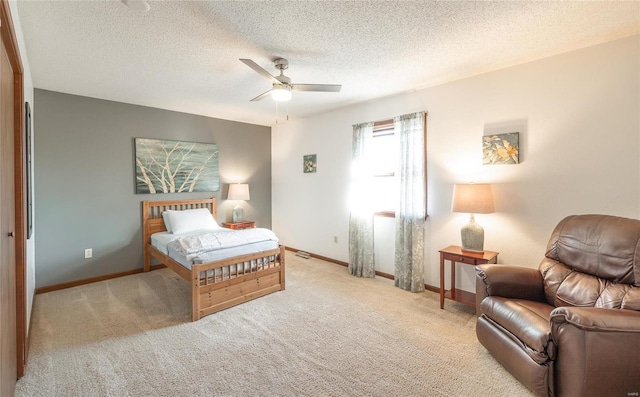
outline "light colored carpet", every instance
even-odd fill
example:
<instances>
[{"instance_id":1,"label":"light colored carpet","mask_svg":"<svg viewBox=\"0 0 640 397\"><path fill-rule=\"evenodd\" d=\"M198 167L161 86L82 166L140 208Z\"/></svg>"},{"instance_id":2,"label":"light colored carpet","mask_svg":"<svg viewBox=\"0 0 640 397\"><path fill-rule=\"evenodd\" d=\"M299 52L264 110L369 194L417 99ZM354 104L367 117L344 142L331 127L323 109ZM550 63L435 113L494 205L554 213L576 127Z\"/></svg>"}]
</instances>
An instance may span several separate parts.
<instances>
[{"instance_id":1,"label":"light colored carpet","mask_svg":"<svg viewBox=\"0 0 640 397\"><path fill-rule=\"evenodd\" d=\"M194 324L190 322L190 292L188 283L167 269L110 280L36 296L31 333L30 354L26 374L17 384L17 396L330 396L500 396L531 395L528 391L496 362L477 341L475 334L475 318L468 308L447 301L444 311L439 309L438 295L431 292L413 294L394 287L387 280L357 278L349 275L346 268L316 259L302 259L287 253L286 290L207 316Z\"/></svg>"}]
</instances>

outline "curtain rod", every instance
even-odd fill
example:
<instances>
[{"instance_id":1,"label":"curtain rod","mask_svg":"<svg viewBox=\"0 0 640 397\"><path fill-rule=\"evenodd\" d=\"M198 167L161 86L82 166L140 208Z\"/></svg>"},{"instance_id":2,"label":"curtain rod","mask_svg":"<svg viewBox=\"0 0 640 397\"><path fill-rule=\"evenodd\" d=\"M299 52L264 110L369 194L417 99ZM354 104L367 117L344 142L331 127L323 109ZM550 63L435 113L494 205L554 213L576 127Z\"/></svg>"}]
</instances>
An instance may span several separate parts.
<instances>
[{"instance_id":1,"label":"curtain rod","mask_svg":"<svg viewBox=\"0 0 640 397\"><path fill-rule=\"evenodd\" d=\"M373 124L374 124L374 128L376 127L381 128L379 127L389 126L393 125L394 121L394 120L393 116L392 118L374 121ZM425 114L425 117L429 113L425 110L421 112ZM412 113L416 113L420 112L420 111L416 112L412 112ZM410 114L412 114L411 113L407 113ZM353 124L356 125L358 124Z\"/></svg>"}]
</instances>

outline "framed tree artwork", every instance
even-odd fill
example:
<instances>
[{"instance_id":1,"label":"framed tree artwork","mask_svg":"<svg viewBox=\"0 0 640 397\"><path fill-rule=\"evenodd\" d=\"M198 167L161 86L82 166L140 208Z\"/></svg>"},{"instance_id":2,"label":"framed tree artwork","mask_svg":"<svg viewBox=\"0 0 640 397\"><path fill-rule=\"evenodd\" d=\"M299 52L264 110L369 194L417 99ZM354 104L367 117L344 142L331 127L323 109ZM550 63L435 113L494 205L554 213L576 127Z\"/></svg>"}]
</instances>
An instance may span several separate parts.
<instances>
[{"instance_id":1,"label":"framed tree artwork","mask_svg":"<svg viewBox=\"0 0 640 397\"><path fill-rule=\"evenodd\" d=\"M141 138L135 138L135 144L136 194L176 193L185 192L209 192L218 191L220 187L219 178L219 153L217 144Z\"/></svg>"}]
</instances>

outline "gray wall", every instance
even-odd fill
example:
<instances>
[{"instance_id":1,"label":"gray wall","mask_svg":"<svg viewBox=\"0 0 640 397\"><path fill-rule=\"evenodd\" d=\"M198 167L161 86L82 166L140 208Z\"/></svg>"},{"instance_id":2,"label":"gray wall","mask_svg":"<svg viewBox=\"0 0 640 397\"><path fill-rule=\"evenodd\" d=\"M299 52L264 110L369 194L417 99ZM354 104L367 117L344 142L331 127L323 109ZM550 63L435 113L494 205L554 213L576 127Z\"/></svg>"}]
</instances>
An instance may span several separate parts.
<instances>
[{"instance_id":1,"label":"gray wall","mask_svg":"<svg viewBox=\"0 0 640 397\"><path fill-rule=\"evenodd\" d=\"M34 143L36 223L36 288L134 269L142 267L141 202L145 200L164 200L218 197L218 222L230 221L233 202L225 201L229 182L249 182L251 200L243 203L246 219L255 220L258 227L271 227L271 128L127 104L36 89L34 102L38 109L34 116L34 129L38 129ZM216 192L136 195L134 180L134 137L218 143L221 191ZM93 248L93 259L84 259L84 248Z\"/></svg>"}]
</instances>

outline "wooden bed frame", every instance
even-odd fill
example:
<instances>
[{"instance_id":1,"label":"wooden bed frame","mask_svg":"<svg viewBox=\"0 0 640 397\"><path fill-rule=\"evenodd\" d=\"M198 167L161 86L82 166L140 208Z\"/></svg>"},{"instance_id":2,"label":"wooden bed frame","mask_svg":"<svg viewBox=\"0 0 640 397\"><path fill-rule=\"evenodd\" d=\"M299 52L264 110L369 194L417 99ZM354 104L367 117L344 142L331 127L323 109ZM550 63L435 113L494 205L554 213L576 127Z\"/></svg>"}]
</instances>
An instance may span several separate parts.
<instances>
[{"instance_id":1,"label":"wooden bed frame","mask_svg":"<svg viewBox=\"0 0 640 397\"><path fill-rule=\"evenodd\" d=\"M151 245L151 234L167 230L162 217L162 212L166 210L180 210L208 208L215 220L217 211L215 198L184 200L143 202L143 230L144 272L150 271L151 258L154 258L174 271L191 284L192 296L192 321L197 321L202 317L244 302L278 291L285 289L285 247L281 245L276 249L240 256L203 264L194 264L190 270ZM263 261L261 266L251 266L251 261ZM238 268L245 269L239 275ZM237 265L232 273L232 265Z\"/></svg>"}]
</instances>

